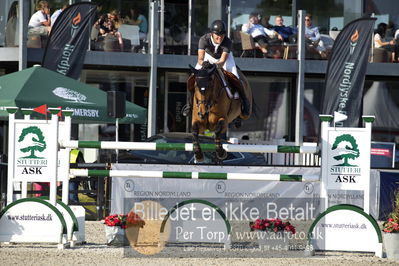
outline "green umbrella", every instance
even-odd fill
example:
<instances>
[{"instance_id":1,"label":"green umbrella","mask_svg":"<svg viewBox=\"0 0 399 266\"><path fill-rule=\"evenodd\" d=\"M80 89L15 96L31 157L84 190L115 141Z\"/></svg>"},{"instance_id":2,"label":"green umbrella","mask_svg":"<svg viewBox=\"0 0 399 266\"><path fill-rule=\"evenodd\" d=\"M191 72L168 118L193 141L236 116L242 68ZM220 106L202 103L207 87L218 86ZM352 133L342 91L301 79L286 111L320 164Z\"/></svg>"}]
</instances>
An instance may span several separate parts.
<instances>
[{"instance_id":1,"label":"green umbrella","mask_svg":"<svg viewBox=\"0 0 399 266\"><path fill-rule=\"evenodd\" d=\"M115 122L115 118L108 117L107 112L107 94L103 91L80 82L55 72L39 66L35 66L24 70L6 75L0 77L0 107L14 106L22 108L35 108L44 105L48 107L62 107L62 109L69 109L74 111L72 118L72 122L109 123ZM142 124L147 121L147 110L126 100L126 117L119 119L120 123L131 123ZM8 115L6 111L1 111L0 116L4 117Z\"/></svg>"}]
</instances>

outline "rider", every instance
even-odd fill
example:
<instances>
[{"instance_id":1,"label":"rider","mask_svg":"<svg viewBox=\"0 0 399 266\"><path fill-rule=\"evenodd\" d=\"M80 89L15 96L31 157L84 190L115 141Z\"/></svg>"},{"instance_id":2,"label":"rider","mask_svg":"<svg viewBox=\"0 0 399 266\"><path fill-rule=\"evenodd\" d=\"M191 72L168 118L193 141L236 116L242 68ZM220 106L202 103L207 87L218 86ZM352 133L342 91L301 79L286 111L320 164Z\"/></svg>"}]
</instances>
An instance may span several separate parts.
<instances>
[{"instance_id":1,"label":"rider","mask_svg":"<svg viewBox=\"0 0 399 266\"><path fill-rule=\"evenodd\" d=\"M211 32L204 35L199 39L198 58L196 69L201 69L203 62L207 61L218 66L218 68L222 68L234 74L240 82L240 86L237 89L242 105L242 114L246 116L250 115L250 104L244 92L244 86L238 74L234 58L232 54L232 41L226 36L226 27L224 22L220 20L215 20L211 25ZM183 107L182 115L187 116L191 112L193 96L193 92L188 88L189 103ZM221 75L224 85L227 86L226 82L224 79L223 75Z\"/></svg>"}]
</instances>

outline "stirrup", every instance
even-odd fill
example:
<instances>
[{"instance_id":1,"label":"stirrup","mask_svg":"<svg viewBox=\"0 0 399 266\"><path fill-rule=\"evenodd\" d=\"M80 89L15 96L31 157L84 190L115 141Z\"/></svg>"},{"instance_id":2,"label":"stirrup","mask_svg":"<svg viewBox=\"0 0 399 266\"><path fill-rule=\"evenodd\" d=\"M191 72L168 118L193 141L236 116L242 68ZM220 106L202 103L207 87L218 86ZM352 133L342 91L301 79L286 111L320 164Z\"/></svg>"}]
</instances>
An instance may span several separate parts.
<instances>
[{"instance_id":1,"label":"stirrup","mask_svg":"<svg viewBox=\"0 0 399 266\"><path fill-rule=\"evenodd\" d=\"M191 110L191 105L189 104L187 104L183 106L181 112L182 115L186 117L188 116Z\"/></svg>"}]
</instances>

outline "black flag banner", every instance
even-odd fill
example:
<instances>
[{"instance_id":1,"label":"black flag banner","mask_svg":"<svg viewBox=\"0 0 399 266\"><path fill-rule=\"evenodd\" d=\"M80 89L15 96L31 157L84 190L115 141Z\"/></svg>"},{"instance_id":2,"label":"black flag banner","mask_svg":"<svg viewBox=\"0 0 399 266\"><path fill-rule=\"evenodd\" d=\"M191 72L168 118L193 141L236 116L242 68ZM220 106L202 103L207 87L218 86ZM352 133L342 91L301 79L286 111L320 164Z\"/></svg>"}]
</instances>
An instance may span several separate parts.
<instances>
[{"instance_id":1,"label":"black flag banner","mask_svg":"<svg viewBox=\"0 0 399 266\"><path fill-rule=\"evenodd\" d=\"M331 56L328 63L325 85L324 97L323 101L322 114L327 114L334 115L334 111L347 115L347 120L336 123L336 126L357 127L361 116L363 89L369 54L371 46L374 25L376 18L361 18L348 23L337 37L334 43Z\"/></svg>"},{"instance_id":2,"label":"black flag banner","mask_svg":"<svg viewBox=\"0 0 399 266\"><path fill-rule=\"evenodd\" d=\"M75 79L79 79L81 70L83 66L85 55L89 45L90 33L92 27L97 5L89 2L82 2L80 3L74 4L62 11L55 23L52 27L45 51L42 63L42 66L46 68Z\"/></svg>"}]
</instances>

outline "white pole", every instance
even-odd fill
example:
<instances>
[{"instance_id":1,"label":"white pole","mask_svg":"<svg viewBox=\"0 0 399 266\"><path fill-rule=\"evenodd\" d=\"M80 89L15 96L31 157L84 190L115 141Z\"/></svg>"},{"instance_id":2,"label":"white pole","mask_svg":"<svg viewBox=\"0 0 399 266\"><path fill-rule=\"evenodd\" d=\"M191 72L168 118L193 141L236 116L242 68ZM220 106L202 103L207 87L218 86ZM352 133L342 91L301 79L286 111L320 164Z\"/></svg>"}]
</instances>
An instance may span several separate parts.
<instances>
[{"instance_id":1,"label":"white pole","mask_svg":"<svg viewBox=\"0 0 399 266\"><path fill-rule=\"evenodd\" d=\"M62 202L66 204L68 204L69 194L69 180L70 158L70 148L66 148L65 150L61 149L59 153L61 155L59 159L60 161L60 166L66 168L61 168L60 171L67 173L67 176L63 176L64 179L62 183ZM64 123L64 127L63 132L60 132L60 137L61 135L63 140L70 141L71 139L71 117L73 112L67 110L63 112L65 118ZM65 165L61 160L66 160L66 161ZM60 176L61 172L60 174L57 176Z\"/></svg>"},{"instance_id":2,"label":"white pole","mask_svg":"<svg viewBox=\"0 0 399 266\"><path fill-rule=\"evenodd\" d=\"M14 155L15 147L15 112L11 112L8 110L6 111L9 111L9 131L8 136L9 140L8 145L8 172L7 193L7 205L13 202L13 190L14 186L15 158L15 153ZM13 110L18 110L18 107Z\"/></svg>"},{"instance_id":3,"label":"white pole","mask_svg":"<svg viewBox=\"0 0 399 266\"><path fill-rule=\"evenodd\" d=\"M192 37L192 0L189 0L188 17L188 30L187 41L188 47L187 54L190 55L191 55Z\"/></svg>"},{"instance_id":4,"label":"white pole","mask_svg":"<svg viewBox=\"0 0 399 266\"><path fill-rule=\"evenodd\" d=\"M365 123L365 127L367 136L368 144L369 145L368 150L370 151L368 156L366 156L364 163L364 165L368 166L368 175L367 177L368 179L365 185L364 190L364 212L368 214L370 214L370 180L371 176L370 172L371 148L371 143L372 123L373 119L374 121L374 116L362 116L363 119ZM368 117L373 118L369 120L368 121Z\"/></svg>"},{"instance_id":5,"label":"white pole","mask_svg":"<svg viewBox=\"0 0 399 266\"><path fill-rule=\"evenodd\" d=\"M322 160L321 175L320 194L321 206L320 210L325 211L328 207L328 193L327 189L328 177L328 170L326 167L328 164L328 128L330 123L332 119L332 115L320 115L321 123L321 142Z\"/></svg>"},{"instance_id":6,"label":"white pole","mask_svg":"<svg viewBox=\"0 0 399 266\"><path fill-rule=\"evenodd\" d=\"M148 121L147 136L149 137L155 134L156 130L156 105L157 99L156 101L157 87L157 45L158 41L156 37L158 28L157 1L151 1L150 6L151 23L150 48L150 80L148 104Z\"/></svg>"},{"instance_id":7,"label":"white pole","mask_svg":"<svg viewBox=\"0 0 399 266\"><path fill-rule=\"evenodd\" d=\"M116 130L115 134L116 138L116 145L119 141L119 118L116 118ZM118 162L118 149L115 150L116 154L116 162Z\"/></svg>"},{"instance_id":8,"label":"white pole","mask_svg":"<svg viewBox=\"0 0 399 266\"><path fill-rule=\"evenodd\" d=\"M57 114L59 114L54 110L58 109L59 112L61 110L57 108L49 108L50 112L52 113L51 115L51 119L50 123L52 130L50 131L54 133L52 134L51 139L51 147L53 156L49 156L48 159L48 163L49 167L51 167L49 171L50 177L49 176L50 184L50 196L49 194L50 203L54 205L54 207L56 203L57 189L57 184L58 162L58 118Z\"/></svg>"},{"instance_id":9,"label":"white pole","mask_svg":"<svg viewBox=\"0 0 399 266\"><path fill-rule=\"evenodd\" d=\"M303 142L303 121L304 115L303 117L304 111L304 84L305 62L305 42L304 38L305 32L304 18L305 10L298 10L298 24L299 28L298 37L298 67L299 67L297 79L297 84L296 107L295 132L295 145L300 146ZM302 156L298 155L298 164L302 163Z\"/></svg>"},{"instance_id":10,"label":"white pole","mask_svg":"<svg viewBox=\"0 0 399 266\"><path fill-rule=\"evenodd\" d=\"M164 52L164 39L165 41L164 30L165 30L164 25L165 21L164 21L165 3L165 1L164 0L160 0L161 9L160 12L160 36L159 40L160 46L160 54L163 54ZM190 34L189 36L191 36Z\"/></svg>"},{"instance_id":11,"label":"white pole","mask_svg":"<svg viewBox=\"0 0 399 266\"><path fill-rule=\"evenodd\" d=\"M27 66L27 35L28 29L27 24L28 26L29 8L29 1L25 0L19 0L18 7L19 5L19 35L18 33L19 41L18 53L19 55L19 70L24 70Z\"/></svg>"}]
</instances>

